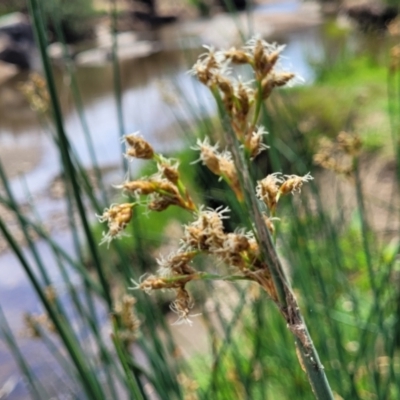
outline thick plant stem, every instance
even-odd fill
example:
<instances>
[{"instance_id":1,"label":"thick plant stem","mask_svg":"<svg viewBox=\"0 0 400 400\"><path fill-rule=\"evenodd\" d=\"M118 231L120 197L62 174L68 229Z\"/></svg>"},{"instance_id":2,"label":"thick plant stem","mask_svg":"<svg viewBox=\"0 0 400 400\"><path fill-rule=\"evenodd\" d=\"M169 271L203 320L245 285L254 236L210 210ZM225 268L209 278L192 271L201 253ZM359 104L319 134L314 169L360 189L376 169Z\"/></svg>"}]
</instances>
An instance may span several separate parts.
<instances>
[{"instance_id":1,"label":"thick plant stem","mask_svg":"<svg viewBox=\"0 0 400 400\"><path fill-rule=\"evenodd\" d=\"M278 298L277 305L287 324L288 328L294 336L299 361L306 374L316 399L321 400L333 400L334 398L322 364L305 323L296 299L290 287L290 285L276 251L274 244L263 219L258 200L255 196L254 186L247 165L229 121L229 119L224 110L222 102L217 98L220 116L226 132L227 145L232 155L244 195L246 207L250 221L254 223L255 231L261 251L269 268L276 290Z\"/></svg>"}]
</instances>

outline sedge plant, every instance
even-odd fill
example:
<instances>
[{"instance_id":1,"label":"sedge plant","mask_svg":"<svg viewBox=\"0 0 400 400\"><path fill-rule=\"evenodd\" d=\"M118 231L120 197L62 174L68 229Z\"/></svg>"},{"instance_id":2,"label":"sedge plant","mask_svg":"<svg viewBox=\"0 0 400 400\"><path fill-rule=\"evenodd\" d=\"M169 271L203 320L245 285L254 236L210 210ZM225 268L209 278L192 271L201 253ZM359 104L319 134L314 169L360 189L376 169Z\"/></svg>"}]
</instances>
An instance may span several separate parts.
<instances>
[{"instance_id":1,"label":"sedge plant","mask_svg":"<svg viewBox=\"0 0 400 400\"><path fill-rule=\"evenodd\" d=\"M314 178L308 173L304 176L286 175L275 171L253 184L253 160L267 148L262 139L267 132L259 123L261 107L271 95L275 88L284 86L295 78L294 74L279 70L280 55L284 47L268 43L256 37L250 40L243 48L217 51L207 46L207 52L199 57L191 72L199 81L208 87L217 104L223 129L226 148L222 149L208 137L198 141L193 149L199 152L199 161L228 185L247 220L247 226L228 231L223 222L231 217L229 207L208 208L196 201L181 178L178 160L167 158L155 151L152 146L137 133L124 136L127 158L143 159L156 164L157 172L150 176L135 180L128 179L118 186L122 192L131 196L135 201L112 205L99 216L100 221L108 223L108 230L101 241L106 244L123 235L134 214L143 206L149 211L161 212L173 205L192 215L193 221L185 226L178 250L158 260L158 269L156 273L143 275L139 281L134 283L134 289L140 289L148 293L158 290L169 289L174 291L176 297L170 307L178 316L178 322L189 322L194 304L188 289L189 283L203 280L248 281L257 283L277 308L294 338L298 360L302 368L306 373L316 399L334 399L324 370L276 248L276 222L282 217L278 205L282 198L300 191L303 185ZM222 264L229 266L228 272L218 273L197 269L193 261L200 255L216 258ZM250 68L253 79L248 82L233 77L231 71L239 65Z\"/></svg>"}]
</instances>

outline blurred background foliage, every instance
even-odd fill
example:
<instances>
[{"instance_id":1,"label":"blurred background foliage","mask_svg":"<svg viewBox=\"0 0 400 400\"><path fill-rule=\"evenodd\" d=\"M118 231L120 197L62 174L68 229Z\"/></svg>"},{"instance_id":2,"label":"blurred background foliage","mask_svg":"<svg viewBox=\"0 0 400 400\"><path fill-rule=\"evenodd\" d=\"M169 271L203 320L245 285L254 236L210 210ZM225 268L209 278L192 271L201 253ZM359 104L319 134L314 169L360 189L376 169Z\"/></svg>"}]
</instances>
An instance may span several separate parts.
<instances>
[{"instance_id":1,"label":"blurred background foliage","mask_svg":"<svg viewBox=\"0 0 400 400\"><path fill-rule=\"evenodd\" d=\"M105 200L120 201L101 179L105 170L93 162L94 178L75 153L63 122L63 113L56 106L51 117L42 121L54 140L62 167L63 201L74 250L67 254L35 215L36 204L29 204L29 213L13 196L10 179L1 170L2 188L0 202L15 218L25 235L25 246L21 245L5 220L0 218L0 227L9 247L23 266L54 328L37 321L38 339L21 348L17 336L1 313L1 340L7 344L27 382L27 387L33 398L67 395L78 398L243 399L313 399L304 373L298 363L291 336L274 307L257 288L247 284L203 283L192 289L200 316L193 318L194 327L173 326L174 318L169 312L170 293L151 296L127 289L145 273L154 272L155 258L175 247L183 226L191 217L171 208L167 213L145 215L138 208L128 237L111 244L109 249L97 246L104 228L93 219L110 203ZM400 351L399 176L399 132L400 98L398 69L390 67L390 52L400 39L385 32L361 33L328 19L321 27L322 55L316 59L309 54L314 73L313 83L276 92L263 109L263 121L269 132L265 142L272 148L256 161L255 180L275 170L303 175L309 171L316 177L310 190L304 190L301 198L288 198L280 205L282 218L278 225L278 249L284 261L337 399L395 399L400 397ZM183 97L181 105L192 118L189 123L180 120L182 149L172 155L182 160L183 178L198 199L209 206L229 205L232 211L230 230L245 220L228 188L221 186L216 177L195 161L198 156L190 148L198 137L211 136L223 143L223 131L212 111L208 117L193 108L193 102ZM357 132L364 142L358 173L352 180L314 166L313 159L322 137L334 139L341 130ZM79 35L85 35L87 27L80 19L92 17L93 9L90 1L62 2L61 9L46 1L35 20L37 30L51 28L55 21ZM135 313L142 324L133 343L124 342L120 334L123 328L115 311L117 303L126 292L136 297ZM58 381L45 375L49 368L37 368L26 351L31 345L56 358L46 362L63 378ZM113 66L116 103L121 113L121 68L115 56ZM63 278L55 299L47 294L53 282L49 271L55 269ZM23 9L27 5L2 1L0 13ZM84 115L85 109L79 101L79 86L69 85L75 105ZM48 87L61 91L53 76L57 68L45 70ZM144 165L132 170L133 176L151 175L151 167ZM199 268L224 268L204 259L199 259ZM43 241L51 256L44 257L39 250ZM49 63L42 39L43 61ZM55 12L62 17L53 19Z\"/></svg>"}]
</instances>

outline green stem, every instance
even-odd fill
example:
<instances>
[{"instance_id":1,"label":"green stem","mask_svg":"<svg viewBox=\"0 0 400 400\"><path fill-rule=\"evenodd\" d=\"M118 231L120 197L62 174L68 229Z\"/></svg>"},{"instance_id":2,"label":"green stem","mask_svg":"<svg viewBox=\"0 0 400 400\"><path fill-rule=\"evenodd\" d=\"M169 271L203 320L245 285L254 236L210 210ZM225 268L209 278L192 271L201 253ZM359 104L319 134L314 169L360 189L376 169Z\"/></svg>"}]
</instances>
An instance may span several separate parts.
<instances>
[{"instance_id":1,"label":"green stem","mask_svg":"<svg viewBox=\"0 0 400 400\"><path fill-rule=\"evenodd\" d=\"M39 5L38 0L29 0L30 10L33 19L36 37L42 60L51 101L53 112L53 118L55 123L58 136L63 163L65 168L65 172L70 178L74 196L91 253L93 257L95 267L104 292L103 295L110 310L112 309L112 302L110 293L109 284L105 277L98 252L97 245L94 240L86 215L86 211L80 193L80 188L76 178L76 171L70 156L71 149L64 127L62 113L58 98L50 62L47 52L47 41Z\"/></svg>"},{"instance_id":2,"label":"green stem","mask_svg":"<svg viewBox=\"0 0 400 400\"><path fill-rule=\"evenodd\" d=\"M277 292L279 308L282 315L286 321L289 329L294 336L297 348L299 351L299 356L306 371L308 379L314 394L318 400L333 400L334 398L322 364L321 363L316 349L314 346L298 304L294 296L269 232L264 222L259 203L255 195L255 189L243 153L239 147L236 136L231 127L230 120L226 113L222 102L217 93L216 95L218 108L221 120L226 132L227 144L233 158L240 183L245 196L246 212L250 221L254 223L260 249L270 270L273 282Z\"/></svg>"}]
</instances>

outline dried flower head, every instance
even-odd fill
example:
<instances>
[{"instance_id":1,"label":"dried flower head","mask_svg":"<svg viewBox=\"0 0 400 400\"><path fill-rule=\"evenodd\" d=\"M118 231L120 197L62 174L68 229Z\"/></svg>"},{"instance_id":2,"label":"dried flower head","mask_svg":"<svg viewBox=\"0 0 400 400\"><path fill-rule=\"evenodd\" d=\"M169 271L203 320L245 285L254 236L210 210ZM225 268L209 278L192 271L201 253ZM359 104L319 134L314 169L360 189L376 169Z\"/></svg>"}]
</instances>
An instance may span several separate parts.
<instances>
[{"instance_id":1,"label":"dried flower head","mask_svg":"<svg viewBox=\"0 0 400 400\"><path fill-rule=\"evenodd\" d=\"M282 72L280 73L273 73L264 78L261 83L262 91L262 97L264 100L268 98L271 94L273 89L277 87L280 87L285 85L296 76L292 73L286 72Z\"/></svg>"},{"instance_id":2,"label":"dried flower head","mask_svg":"<svg viewBox=\"0 0 400 400\"><path fill-rule=\"evenodd\" d=\"M318 150L313 159L316 164L322 167L333 171L339 174L345 175L347 177L351 177L354 170L354 158L359 156L362 146L361 138L356 134L351 134L343 131L338 134L335 142L327 138L322 138L319 142Z\"/></svg>"},{"instance_id":3,"label":"dried flower head","mask_svg":"<svg viewBox=\"0 0 400 400\"><path fill-rule=\"evenodd\" d=\"M263 143L263 139L262 139L264 135L268 134L268 132L263 128L265 127L259 126L256 131L253 131L247 141L246 147L247 147L250 153L250 158L253 159L257 156L263 151L269 148L270 147Z\"/></svg>"},{"instance_id":4,"label":"dried flower head","mask_svg":"<svg viewBox=\"0 0 400 400\"><path fill-rule=\"evenodd\" d=\"M216 52L213 47L207 46L205 44L206 52L200 55L197 61L193 67L189 72L197 77L199 81L208 86L215 86L216 82L215 76L219 73L221 69L224 69L224 67L221 63L222 59L220 53Z\"/></svg>"},{"instance_id":5,"label":"dried flower head","mask_svg":"<svg viewBox=\"0 0 400 400\"><path fill-rule=\"evenodd\" d=\"M158 186L156 181L151 179L147 179L132 181L127 181L120 185L118 185L114 186L118 189L122 189L125 191L135 195L148 195L156 191Z\"/></svg>"},{"instance_id":6,"label":"dried flower head","mask_svg":"<svg viewBox=\"0 0 400 400\"><path fill-rule=\"evenodd\" d=\"M265 203L269 209L269 210L274 211L276 207L278 193L279 191L279 186L285 181L282 177L280 172L270 174L262 180L258 181L256 188L256 193L257 197Z\"/></svg>"},{"instance_id":7,"label":"dried flower head","mask_svg":"<svg viewBox=\"0 0 400 400\"><path fill-rule=\"evenodd\" d=\"M226 51L221 52L225 58L230 60L233 64L246 64L251 63L252 59L252 57L243 50L241 49L237 49L233 46L232 48Z\"/></svg>"},{"instance_id":8,"label":"dried flower head","mask_svg":"<svg viewBox=\"0 0 400 400\"><path fill-rule=\"evenodd\" d=\"M252 56L253 60L253 65L256 75L257 79L261 79L270 73L276 65L279 59L280 53L284 50L285 46L283 45L278 45L275 43L269 43L256 36L249 40L245 48L249 51Z\"/></svg>"},{"instance_id":9,"label":"dried flower head","mask_svg":"<svg viewBox=\"0 0 400 400\"><path fill-rule=\"evenodd\" d=\"M189 264L198 252L192 251L187 252L179 250L178 252L170 254L167 258L161 258L157 260L159 267L158 271L158 275L162 277L169 277L178 275L179 276L192 274L197 271L191 266Z\"/></svg>"},{"instance_id":10,"label":"dried flower head","mask_svg":"<svg viewBox=\"0 0 400 400\"><path fill-rule=\"evenodd\" d=\"M197 161L202 161L203 165L207 166L213 173L225 179L239 199L243 198L237 172L231 155L228 151L218 152L218 143L212 146L210 144L208 138L207 138L202 141L198 140L196 146L191 148L195 150L200 150L200 159Z\"/></svg>"},{"instance_id":11,"label":"dried flower head","mask_svg":"<svg viewBox=\"0 0 400 400\"><path fill-rule=\"evenodd\" d=\"M200 161L212 172L217 175L220 175L221 173L219 162L219 157L220 155L218 151L218 143L211 145L208 137L204 137L206 138L203 140L198 139L196 145L191 149L200 151L200 157L198 161Z\"/></svg>"},{"instance_id":12,"label":"dried flower head","mask_svg":"<svg viewBox=\"0 0 400 400\"><path fill-rule=\"evenodd\" d=\"M184 235L182 241L184 248L199 250L207 250L211 248L220 248L225 238L224 229L222 220L229 217L224 214L229 212L229 208L223 208L221 207L214 210L209 208L207 209L201 208L197 213L197 219L193 222L185 227Z\"/></svg>"},{"instance_id":13,"label":"dried flower head","mask_svg":"<svg viewBox=\"0 0 400 400\"><path fill-rule=\"evenodd\" d=\"M120 339L124 341L128 345L135 341L137 338L140 325L140 322L135 312L134 307L136 300L133 296L129 295L124 295L121 301L117 302L115 306L114 313L115 317L117 317L120 323L120 329L118 333Z\"/></svg>"},{"instance_id":14,"label":"dried flower head","mask_svg":"<svg viewBox=\"0 0 400 400\"><path fill-rule=\"evenodd\" d=\"M314 179L310 174L311 173L307 173L307 174L301 177L302 176L292 175L284 175L286 179L284 183L280 186L279 191L280 194L283 195L290 193L292 193L292 194L297 191L300 192L303 185L303 183L308 182Z\"/></svg>"},{"instance_id":15,"label":"dried flower head","mask_svg":"<svg viewBox=\"0 0 400 400\"><path fill-rule=\"evenodd\" d=\"M234 85L234 94L235 98L234 107L234 114L239 121L240 122L245 120L250 110L250 106L254 103L254 90L251 85L253 81L243 82L239 79Z\"/></svg>"},{"instance_id":16,"label":"dried flower head","mask_svg":"<svg viewBox=\"0 0 400 400\"><path fill-rule=\"evenodd\" d=\"M107 222L108 226L108 232L103 234L103 238L100 244L106 243L109 244L113 239L118 238L124 235L124 230L129 222L131 221L133 214L132 210L136 203L125 203L123 204L119 204L111 205L110 208L104 210L103 215L97 216L100 222Z\"/></svg>"},{"instance_id":17,"label":"dried flower head","mask_svg":"<svg viewBox=\"0 0 400 400\"><path fill-rule=\"evenodd\" d=\"M29 75L29 79L24 83L19 86L19 88L24 95L28 101L31 107L34 111L42 114L46 113L49 109L50 105L50 99L45 79L38 73L34 72Z\"/></svg>"},{"instance_id":18,"label":"dried flower head","mask_svg":"<svg viewBox=\"0 0 400 400\"><path fill-rule=\"evenodd\" d=\"M38 314L24 313L24 321L27 328L27 333L29 337L34 338L41 338L43 334L42 335L42 330L44 329L54 333L57 331L53 323L49 318L47 314L43 313L42 314Z\"/></svg>"},{"instance_id":19,"label":"dried flower head","mask_svg":"<svg viewBox=\"0 0 400 400\"><path fill-rule=\"evenodd\" d=\"M127 145L127 149L125 155L126 157L131 159L135 158L140 159L152 159L155 153L151 145L140 136L138 132L124 136L124 140Z\"/></svg>"},{"instance_id":20,"label":"dried flower head","mask_svg":"<svg viewBox=\"0 0 400 400\"><path fill-rule=\"evenodd\" d=\"M219 245L219 247L212 247L209 251L217 256L222 261L233 267L243 270L247 267L247 261L244 256L246 255L243 253L250 249L250 242L248 236L242 233L238 232L236 233L229 233L225 234L224 239Z\"/></svg>"},{"instance_id":21,"label":"dried flower head","mask_svg":"<svg viewBox=\"0 0 400 400\"><path fill-rule=\"evenodd\" d=\"M265 215L263 215L264 221L269 231L272 235L275 233L275 226L273 222L274 221L278 221L281 219L274 217L271 218Z\"/></svg>"},{"instance_id":22,"label":"dried flower head","mask_svg":"<svg viewBox=\"0 0 400 400\"><path fill-rule=\"evenodd\" d=\"M358 156L360 151L362 147L362 141L359 135L355 134L351 134L344 131L343 131L338 134L338 135L336 139L339 147L341 149L347 154L353 157Z\"/></svg>"},{"instance_id":23,"label":"dried flower head","mask_svg":"<svg viewBox=\"0 0 400 400\"><path fill-rule=\"evenodd\" d=\"M160 156L159 155L159 159L157 163L157 166L160 173L163 176L169 181L176 185L180 177L178 169L179 167L179 161L175 159L170 159Z\"/></svg>"},{"instance_id":24,"label":"dried flower head","mask_svg":"<svg viewBox=\"0 0 400 400\"><path fill-rule=\"evenodd\" d=\"M191 326L192 322L189 318L195 315L189 315L194 305L193 300L188 292L183 285L176 289L176 299L170 306L171 310L178 315L178 320L174 323L175 325L183 323L187 323Z\"/></svg>"}]
</instances>

